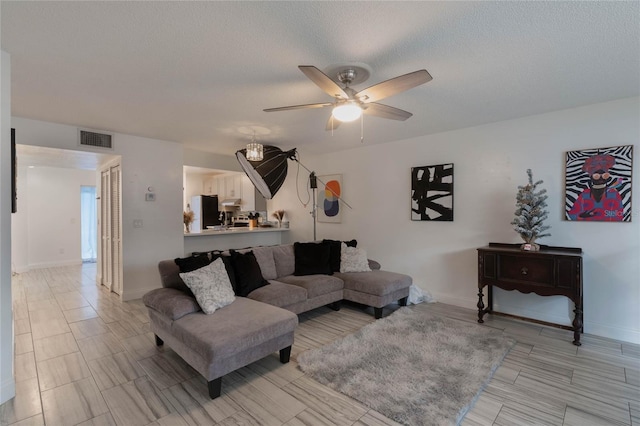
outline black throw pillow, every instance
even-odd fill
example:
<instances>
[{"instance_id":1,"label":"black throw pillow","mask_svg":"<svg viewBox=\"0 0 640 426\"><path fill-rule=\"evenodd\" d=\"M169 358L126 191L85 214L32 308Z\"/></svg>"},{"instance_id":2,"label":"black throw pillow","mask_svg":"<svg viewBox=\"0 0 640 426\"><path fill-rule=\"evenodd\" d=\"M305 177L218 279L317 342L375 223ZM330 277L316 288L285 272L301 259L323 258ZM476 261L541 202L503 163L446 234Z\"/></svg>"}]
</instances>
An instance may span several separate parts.
<instances>
[{"instance_id":1,"label":"black throw pillow","mask_svg":"<svg viewBox=\"0 0 640 426\"><path fill-rule=\"evenodd\" d=\"M330 247L330 265L332 272L340 272L341 247L341 241L337 240L329 240L325 239L322 243L327 243ZM350 247L357 247L357 240L353 239L349 241L344 241L345 244Z\"/></svg>"},{"instance_id":2,"label":"black throw pillow","mask_svg":"<svg viewBox=\"0 0 640 426\"><path fill-rule=\"evenodd\" d=\"M212 251L211 256L212 262L219 258L221 258L223 262L229 278L231 284L235 294L239 296L238 291L236 279L232 261L230 256L224 255L219 251Z\"/></svg>"},{"instance_id":3,"label":"black throw pillow","mask_svg":"<svg viewBox=\"0 0 640 426\"><path fill-rule=\"evenodd\" d=\"M210 264L211 261L208 255L204 254L197 254L184 258L177 258L173 261L178 265L181 273L185 273L194 271Z\"/></svg>"},{"instance_id":4,"label":"black throw pillow","mask_svg":"<svg viewBox=\"0 0 640 426\"><path fill-rule=\"evenodd\" d=\"M211 263L209 256L205 253L192 253L192 255L188 257L184 258L179 258L173 259L179 268L180 273L184 273L191 272L206 266ZM179 288L180 290L193 297L195 296L190 289L182 280L179 276L178 278L180 283Z\"/></svg>"},{"instance_id":5,"label":"black throw pillow","mask_svg":"<svg viewBox=\"0 0 640 426\"><path fill-rule=\"evenodd\" d=\"M307 243L294 242L294 248L295 262L294 275L299 276L317 274L322 274L333 275L330 260L330 244L325 242L317 243L313 242Z\"/></svg>"},{"instance_id":6,"label":"black throw pillow","mask_svg":"<svg viewBox=\"0 0 640 426\"><path fill-rule=\"evenodd\" d=\"M239 253L235 251L231 251L231 261L233 265L237 290L236 294L239 296L245 297L250 293L255 290L269 284L269 282L263 278L259 265L252 251L244 253Z\"/></svg>"}]
</instances>

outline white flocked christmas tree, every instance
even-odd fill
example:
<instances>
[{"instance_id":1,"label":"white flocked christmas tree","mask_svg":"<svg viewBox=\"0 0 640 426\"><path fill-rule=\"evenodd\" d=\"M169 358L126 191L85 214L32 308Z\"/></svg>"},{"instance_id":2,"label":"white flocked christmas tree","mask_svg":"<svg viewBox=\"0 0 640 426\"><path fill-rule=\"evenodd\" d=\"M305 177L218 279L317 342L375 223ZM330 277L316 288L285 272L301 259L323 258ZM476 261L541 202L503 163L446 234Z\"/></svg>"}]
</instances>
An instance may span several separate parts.
<instances>
[{"instance_id":1,"label":"white flocked christmas tree","mask_svg":"<svg viewBox=\"0 0 640 426\"><path fill-rule=\"evenodd\" d=\"M543 224L544 220L548 218L548 212L545 210L547 197L545 188L538 190L538 185L543 184L542 179L534 183L531 169L527 169L528 180L528 184L524 186L518 186L518 192L516 196L516 205L515 218L511 223L516 231L525 242L522 248L534 251L539 250L539 245L534 242L540 238L552 235L544 232L551 227Z\"/></svg>"}]
</instances>

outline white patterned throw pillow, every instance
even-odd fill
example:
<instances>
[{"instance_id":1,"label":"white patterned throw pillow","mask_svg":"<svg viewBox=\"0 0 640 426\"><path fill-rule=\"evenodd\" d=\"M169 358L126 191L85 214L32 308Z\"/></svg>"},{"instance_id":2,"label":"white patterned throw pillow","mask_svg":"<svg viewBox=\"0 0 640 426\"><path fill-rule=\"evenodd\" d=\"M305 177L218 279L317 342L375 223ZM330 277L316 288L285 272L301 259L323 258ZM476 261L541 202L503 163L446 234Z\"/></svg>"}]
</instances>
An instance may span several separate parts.
<instances>
[{"instance_id":1,"label":"white patterned throw pillow","mask_svg":"<svg viewBox=\"0 0 640 426\"><path fill-rule=\"evenodd\" d=\"M343 241L341 245L340 268L340 272L364 272L371 271L365 250L359 248L347 246Z\"/></svg>"},{"instance_id":2,"label":"white patterned throw pillow","mask_svg":"<svg viewBox=\"0 0 640 426\"><path fill-rule=\"evenodd\" d=\"M207 314L211 314L218 309L230 304L235 300L235 295L227 272L221 257L206 266L191 272L179 274L184 282L194 294L198 303L203 311Z\"/></svg>"}]
</instances>

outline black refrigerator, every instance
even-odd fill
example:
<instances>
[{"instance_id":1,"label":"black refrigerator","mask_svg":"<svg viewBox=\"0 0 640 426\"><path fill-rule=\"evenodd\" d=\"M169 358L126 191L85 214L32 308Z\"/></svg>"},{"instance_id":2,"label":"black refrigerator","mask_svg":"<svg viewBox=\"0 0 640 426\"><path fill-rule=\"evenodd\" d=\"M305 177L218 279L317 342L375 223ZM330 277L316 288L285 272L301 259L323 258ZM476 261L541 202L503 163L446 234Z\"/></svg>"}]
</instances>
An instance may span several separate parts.
<instances>
[{"instance_id":1,"label":"black refrigerator","mask_svg":"<svg viewBox=\"0 0 640 426\"><path fill-rule=\"evenodd\" d=\"M192 231L197 232L202 230L206 230L208 226L220 225L221 223L219 216L218 199L217 195L210 196L204 195L200 195L191 197L191 208L194 213L194 220L192 224Z\"/></svg>"}]
</instances>

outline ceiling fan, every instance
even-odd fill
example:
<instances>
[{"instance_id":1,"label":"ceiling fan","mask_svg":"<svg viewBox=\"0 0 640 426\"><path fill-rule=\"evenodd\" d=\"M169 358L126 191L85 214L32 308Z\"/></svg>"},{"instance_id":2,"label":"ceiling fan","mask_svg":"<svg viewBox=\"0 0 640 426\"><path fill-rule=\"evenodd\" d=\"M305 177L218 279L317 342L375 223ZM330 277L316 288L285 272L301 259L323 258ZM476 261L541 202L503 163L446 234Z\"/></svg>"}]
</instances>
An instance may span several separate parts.
<instances>
[{"instance_id":1,"label":"ceiling fan","mask_svg":"<svg viewBox=\"0 0 640 426\"><path fill-rule=\"evenodd\" d=\"M316 103L264 109L265 112L271 112L298 109L333 107L332 113L326 125L326 130L332 130L338 127L341 122L347 122L356 120L364 114L390 119L403 121L411 117L412 113L393 107L376 102L428 82L432 80L432 76L424 69L413 72L384 81L357 92L349 86L355 82L361 82L368 77L369 73L367 69L360 66L346 65L342 68L338 68L336 79L345 86L342 87L315 66L302 65L297 67L312 81L326 93L334 98L333 102Z\"/></svg>"}]
</instances>

